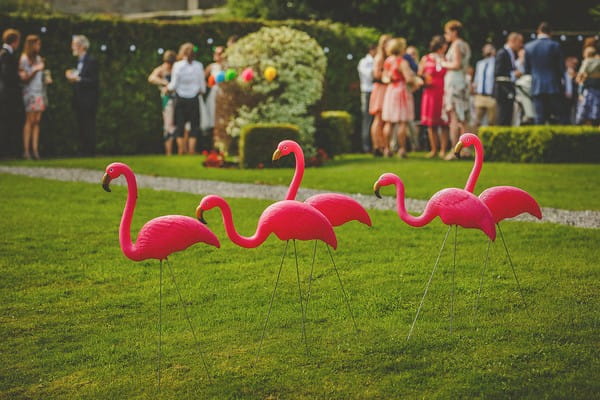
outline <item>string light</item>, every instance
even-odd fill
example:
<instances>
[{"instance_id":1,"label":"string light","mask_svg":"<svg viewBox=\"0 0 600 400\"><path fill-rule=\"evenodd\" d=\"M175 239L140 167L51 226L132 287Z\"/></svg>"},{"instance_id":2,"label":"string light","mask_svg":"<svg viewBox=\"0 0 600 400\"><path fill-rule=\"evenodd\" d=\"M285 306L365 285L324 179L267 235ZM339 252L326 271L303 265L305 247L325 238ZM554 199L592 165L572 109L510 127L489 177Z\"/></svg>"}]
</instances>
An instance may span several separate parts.
<instances>
[{"instance_id":1,"label":"string light","mask_svg":"<svg viewBox=\"0 0 600 400\"><path fill-rule=\"evenodd\" d=\"M104 52L107 50L107 46L106 44L102 44L100 47L100 49L103 53Z\"/></svg>"},{"instance_id":2,"label":"string light","mask_svg":"<svg viewBox=\"0 0 600 400\"><path fill-rule=\"evenodd\" d=\"M41 33L45 33L47 32L47 28L46 26L42 26L40 29Z\"/></svg>"},{"instance_id":3,"label":"string light","mask_svg":"<svg viewBox=\"0 0 600 400\"><path fill-rule=\"evenodd\" d=\"M351 60L353 59L353 55L349 53L348 53L346 57L348 59L346 60Z\"/></svg>"},{"instance_id":4,"label":"string light","mask_svg":"<svg viewBox=\"0 0 600 400\"><path fill-rule=\"evenodd\" d=\"M131 44L129 47L130 52L135 52L136 50L136 46L135 44Z\"/></svg>"},{"instance_id":5,"label":"string light","mask_svg":"<svg viewBox=\"0 0 600 400\"><path fill-rule=\"evenodd\" d=\"M164 53L164 49L162 48L158 48L157 51L158 54L161 55Z\"/></svg>"},{"instance_id":6,"label":"string light","mask_svg":"<svg viewBox=\"0 0 600 400\"><path fill-rule=\"evenodd\" d=\"M209 45L213 44L214 41L213 38L208 38L207 40L207 44Z\"/></svg>"},{"instance_id":7,"label":"string light","mask_svg":"<svg viewBox=\"0 0 600 400\"><path fill-rule=\"evenodd\" d=\"M560 36L561 41L566 41L566 37L564 34Z\"/></svg>"},{"instance_id":8,"label":"string light","mask_svg":"<svg viewBox=\"0 0 600 400\"><path fill-rule=\"evenodd\" d=\"M536 38L536 34L535 33L531 33L530 37L531 39L535 39Z\"/></svg>"},{"instance_id":9,"label":"string light","mask_svg":"<svg viewBox=\"0 0 600 400\"><path fill-rule=\"evenodd\" d=\"M324 53L327 53L325 54L329 53L330 50L329 47L324 47L323 49Z\"/></svg>"}]
</instances>

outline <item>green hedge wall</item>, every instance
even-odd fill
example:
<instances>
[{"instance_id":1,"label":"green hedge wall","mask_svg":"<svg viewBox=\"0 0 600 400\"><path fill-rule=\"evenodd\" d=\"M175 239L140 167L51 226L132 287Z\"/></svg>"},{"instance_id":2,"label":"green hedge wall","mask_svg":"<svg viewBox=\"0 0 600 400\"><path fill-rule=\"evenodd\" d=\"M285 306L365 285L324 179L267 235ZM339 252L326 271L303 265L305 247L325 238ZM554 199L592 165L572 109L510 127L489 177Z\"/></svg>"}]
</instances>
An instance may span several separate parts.
<instances>
[{"instance_id":1,"label":"green hedge wall","mask_svg":"<svg viewBox=\"0 0 600 400\"><path fill-rule=\"evenodd\" d=\"M325 22L242 20L193 20L182 22L138 21L133 22L104 17L84 18L58 15L34 16L0 14L0 31L10 27L18 28L23 35L38 34L42 39L42 55L46 57L46 65L52 72L54 83L48 90L50 104L42 122L41 151L44 156L74 154L77 148L74 121L71 111L71 88L64 76L65 69L75 67L76 59L71 55L70 42L73 34L84 33L92 42L91 53L99 60L101 85L100 104L97 121L97 149L99 153L112 154L161 152L162 132L161 111L158 90L147 82L147 76L162 60L156 49L177 49L182 42L191 41L199 46L198 59L206 65L212 58L212 46L224 44L230 35L242 36L267 25L287 25L305 31L316 39L321 46L329 48L325 94L318 108L323 109L341 109L357 115L360 111L358 82L356 64L368 45L377 38L377 31L365 28L353 28L342 24ZM135 52L130 51L131 44L136 46ZM206 43L209 38L214 39L212 44ZM106 51L100 51L102 45L106 45ZM352 54L354 59L348 60L348 54ZM14 154L21 154L16 147Z\"/></svg>"},{"instance_id":2,"label":"green hedge wall","mask_svg":"<svg viewBox=\"0 0 600 400\"><path fill-rule=\"evenodd\" d=\"M289 124L262 123L258 124L247 124L241 130L240 135L239 148L240 166L249 168L264 167L268 167L272 166L272 155L280 141L288 139L298 142L300 139L300 131L297 125ZM278 161L278 165L290 166L294 164L293 157L286 157Z\"/></svg>"},{"instance_id":3,"label":"green hedge wall","mask_svg":"<svg viewBox=\"0 0 600 400\"><path fill-rule=\"evenodd\" d=\"M352 117L347 111L325 111L321 113L317 123L317 127L315 135L315 147L323 149L330 157L350 151L351 144L350 142L353 126Z\"/></svg>"},{"instance_id":4,"label":"green hedge wall","mask_svg":"<svg viewBox=\"0 0 600 400\"><path fill-rule=\"evenodd\" d=\"M485 151L485 158L489 160L517 162L585 162L596 163L600 162L600 128L588 126L555 126L546 125L542 126L502 127L482 127L479 132Z\"/></svg>"}]
</instances>

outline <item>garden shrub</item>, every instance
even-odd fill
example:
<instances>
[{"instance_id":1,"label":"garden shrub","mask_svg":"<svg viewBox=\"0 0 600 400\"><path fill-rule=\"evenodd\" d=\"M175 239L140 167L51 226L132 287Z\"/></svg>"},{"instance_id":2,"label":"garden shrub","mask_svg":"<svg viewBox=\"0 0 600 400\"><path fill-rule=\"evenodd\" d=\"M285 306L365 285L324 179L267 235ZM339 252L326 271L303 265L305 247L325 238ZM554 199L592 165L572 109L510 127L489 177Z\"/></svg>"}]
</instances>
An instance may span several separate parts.
<instances>
[{"instance_id":1,"label":"garden shrub","mask_svg":"<svg viewBox=\"0 0 600 400\"><path fill-rule=\"evenodd\" d=\"M350 141L352 130L352 117L347 111L325 111L320 114L315 135L315 147L325 150L328 156L332 157L349 151L351 145Z\"/></svg>"},{"instance_id":2,"label":"garden shrub","mask_svg":"<svg viewBox=\"0 0 600 400\"><path fill-rule=\"evenodd\" d=\"M240 161L240 166L249 168L264 167L270 167L272 164L272 155L280 141L287 139L296 141L300 141L300 131L298 126L292 124L270 123L258 123L244 125L240 131L239 151ZM278 161L279 165L293 165L293 157L285 157Z\"/></svg>"},{"instance_id":3,"label":"garden shrub","mask_svg":"<svg viewBox=\"0 0 600 400\"><path fill-rule=\"evenodd\" d=\"M348 61L348 55L362 56L369 44L377 39L378 32L369 28L357 28L327 21L269 21L254 19L207 19L176 22L154 21L129 21L107 16L88 16L4 14L0 12L0 31L10 27L19 29L23 35L38 34L42 40L42 55L46 57L46 67L51 70L55 83L48 87L49 106L43 117L40 141L42 155L74 155L77 145L74 117L71 112L71 87L64 77L64 71L77 65L70 49L71 35L84 33L91 41L91 52L100 63L100 102L97 120L97 152L108 154L122 154L162 152L162 127L160 97L155 87L147 83L147 75L162 61L158 49L177 49L182 42L190 41L198 45L197 58L206 65L212 61L212 46L225 43L230 35L244 36L265 26L289 26L306 32L322 46L331 49L326 58L332 67L327 70L324 82L324 93L317 107L323 109L342 109L358 115L360 111L360 94L356 69L357 58ZM13 154L19 154L19 148L14 148ZM130 51L130 45L135 45L135 51ZM100 51L103 44L106 51Z\"/></svg>"},{"instance_id":4,"label":"garden shrub","mask_svg":"<svg viewBox=\"0 0 600 400\"><path fill-rule=\"evenodd\" d=\"M480 128L479 135L482 140L485 151L485 158L489 160L517 162L591 162L596 163L600 162L600 128L588 126L553 126L549 125L534 126L508 127L486 127Z\"/></svg>"}]
</instances>

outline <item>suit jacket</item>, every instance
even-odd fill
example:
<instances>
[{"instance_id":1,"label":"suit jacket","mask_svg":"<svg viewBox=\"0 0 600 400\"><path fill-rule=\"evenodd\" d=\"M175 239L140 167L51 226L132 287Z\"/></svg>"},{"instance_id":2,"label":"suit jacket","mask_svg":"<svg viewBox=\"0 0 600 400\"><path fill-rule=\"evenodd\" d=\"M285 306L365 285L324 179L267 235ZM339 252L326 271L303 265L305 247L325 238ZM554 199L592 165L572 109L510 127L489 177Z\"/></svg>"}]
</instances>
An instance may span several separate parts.
<instances>
[{"instance_id":1,"label":"suit jacket","mask_svg":"<svg viewBox=\"0 0 600 400\"><path fill-rule=\"evenodd\" d=\"M74 83L74 87L73 104L76 109L81 108L94 110L97 108L99 92L99 70L97 61L88 53L86 53L83 59L83 65L80 74L80 81Z\"/></svg>"},{"instance_id":2,"label":"suit jacket","mask_svg":"<svg viewBox=\"0 0 600 400\"><path fill-rule=\"evenodd\" d=\"M511 77L511 73L514 70L510 54L506 48L502 47L496 54L495 62L495 66L494 77Z\"/></svg>"},{"instance_id":3,"label":"suit jacket","mask_svg":"<svg viewBox=\"0 0 600 400\"><path fill-rule=\"evenodd\" d=\"M528 43L525 47L525 72L532 75L532 96L543 94L557 94L562 93L561 81L564 74L564 61L560 45L549 38L540 38Z\"/></svg>"},{"instance_id":4,"label":"suit jacket","mask_svg":"<svg viewBox=\"0 0 600 400\"><path fill-rule=\"evenodd\" d=\"M6 110L13 110L21 104L22 104L22 95L20 85L20 78L18 74L18 56L16 50L11 54L6 48L0 48L0 108L4 108Z\"/></svg>"}]
</instances>

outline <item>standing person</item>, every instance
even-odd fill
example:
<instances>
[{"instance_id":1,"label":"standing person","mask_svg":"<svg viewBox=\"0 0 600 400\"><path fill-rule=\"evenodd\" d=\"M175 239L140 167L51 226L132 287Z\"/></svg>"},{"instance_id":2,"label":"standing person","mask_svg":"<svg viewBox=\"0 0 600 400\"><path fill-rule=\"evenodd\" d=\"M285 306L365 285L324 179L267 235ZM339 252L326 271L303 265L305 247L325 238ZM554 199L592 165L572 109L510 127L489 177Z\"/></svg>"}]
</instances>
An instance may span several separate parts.
<instances>
[{"instance_id":1,"label":"standing person","mask_svg":"<svg viewBox=\"0 0 600 400\"><path fill-rule=\"evenodd\" d=\"M214 51L213 56L213 63L209 64L205 69L205 77L213 83L209 86L210 88L205 100L205 112L201 117L201 124L209 142L205 147L207 150L211 150L213 146L213 141L216 112L216 101L219 90L219 85L216 81L216 77L218 73L224 70L224 56L225 48L222 46L217 46Z\"/></svg>"},{"instance_id":2,"label":"standing person","mask_svg":"<svg viewBox=\"0 0 600 400\"><path fill-rule=\"evenodd\" d=\"M160 89L163 121L163 134L165 150L165 154L168 156L172 155L173 142L175 133L174 114L174 102L172 94L168 90L167 86L171 79L172 67L176 60L176 53L171 50L166 50L163 56L163 63L154 69L148 78L148 82L155 85Z\"/></svg>"},{"instance_id":3,"label":"standing person","mask_svg":"<svg viewBox=\"0 0 600 400\"><path fill-rule=\"evenodd\" d=\"M506 43L502 49L500 49L496 57L495 76L495 95L498 106L498 125L507 126L512 125L513 119L514 103L516 94L515 81L522 75L520 70L517 67L517 61L519 52L523 45L523 38L521 34L513 32L508 35Z\"/></svg>"},{"instance_id":4,"label":"standing person","mask_svg":"<svg viewBox=\"0 0 600 400\"><path fill-rule=\"evenodd\" d=\"M485 115L488 125L494 125L496 121L496 101L493 96L494 92L494 77L496 48L490 43L483 45L482 52L483 58L476 63L474 82L474 90L475 94L474 99L475 112L474 125L474 130L477 131L481 124Z\"/></svg>"},{"instance_id":5,"label":"standing person","mask_svg":"<svg viewBox=\"0 0 600 400\"><path fill-rule=\"evenodd\" d=\"M196 141L200 130L200 119L199 100L198 96L204 93L206 88L203 65L198 61L194 60L194 53L193 44L188 42L181 45L179 51L178 56L179 60L173 66L171 82L167 86L169 90L174 91L176 95L175 104L175 124L176 126L175 135L179 149L181 155L184 144L183 134L186 122L190 122L190 134L188 150L189 154L195 154Z\"/></svg>"},{"instance_id":6,"label":"standing person","mask_svg":"<svg viewBox=\"0 0 600 400\"><path fill-rule=\"evenodd\" d=\"M41 43L39 36L35 35L28 35L25 40L24 47L19 63L19 73L23 86L23 99L25 110L25 122L23 128L23 147L24 151L23 156L26 159L30 159L33 152L33 158L39 161L39 145L40 123L43 111L46 109L45 92L45 84L51 82L44 79L44 73L45 63L40 55Z\"/></svg>"},{"instance_id":7,"label":"standing person","mask_svg":"<svg viewBox=\"0 0 600 400\"><path fill-rule=\"evenodd\" d=\"M448 124L442 117L443 102L444 94L444 78L447 70L441 66L448 47L447 43L442 36L438 35L433 37L429 45L430 53L423 57L420 62L418 71L419 75L423 77L425 83L422 97L421 112L421 124L427 128L431 152L427 156L427 158L433 158L437 153L440 158L444 158L449 139ZM438 129L441 130L441 144L437 133Z\"/></svg>"},{"instance_id":8,"label":"standing person","mask_svg":"<svg viewBox=\"0 0 600 400\"><path fill-rule=\"evenodd\" d=\"M582 100L579 102L576 119L577 124L587 124L600 125L600 57L597 52L596 47L589 46L584 49L584 59L577 75L577 82L583 87Z\"/></svg>"},{"instance_id":9,"label":"standing person","mask_svg":"<svg viewBox=\"0 0 600 400\"><path fill-rule=\"evenodd\" d=\"M373 117L373 121L371 125L371 136L373 147L373 152L375 156L379 156L383 155L384 149L388 147L383 136L383 122L381 118L382 107L388 81L383 83L383 68L385 60L387 56L386 49L387 42L391 39L391 35L382 35L379 39L376 53L374 57L373 74L373 88L370 99L369 106L369 112Z\"/></svg>"},{"instance_id":10,"label":"standing person","mask_svg":"<svg viewBox=\"0 0 600 400\"><path fill-rule=\"evenodd\" d=\"M409 64L403 57L406 47L406 40L403 38L394 38L387 43L386 50L390 54L384 63L383 77L390 82L387 86L383 102L382 113L382 120L384 121L383 132L385 141L384 156L391 156L389 145L392 132L394 132L396 126L398 126L398 142L399 146L398 155L402 158L406 158L406 136L407 122L414 120L414 106L412 93L408 90L408 84L418 88L422 82L414 73L411 69Z\"/></svg>"},{"instance_id":11,"label":"standing person","mask_svg":"<svg viewBox=\"0 0 600 400\"><path fill-rule=\"evenodd\" d=\"M563 111L564 103L562 97L561 81L564 74L564 64L562 52L559 44L551 39L551 26L546 22L542 22L537 29L537 39L528 43L525 47L526 52L525 61L525 65L526 73L532 74L532 93L536 116L535 123L540 125L550 121L551 114L557 117L561 124L567 123L566 112Z\"/></svg>"},{"instance_id":12,"label":"standing person","mask_svg":"<svg viewBox=\"0 0 600 400\"><path fill-rule=\"evenodd\" d=\"M74 56L78 58L78 62L76 68L67 70L65 75L68 80L73 86L73 108L77 121L79 140L79 154L92 157L95 153L96 137L96 117L98 104L99 88L99 70L97 61L88 52L90 45L88 38L83 35L75 35L72 40L71 47Z\"/></svg>"},{"instance_id":13,"label":"standing person","mask_svg":"<svg viewBox=\"0 0 600 400\"><path fill-rule=\"evenodd\" d=\"M410 141L412 151L416 151L421 149L420 137L420 126L418 126L420 120L422 95L422 87L417 88L410 86L409 87L413 95L414 105L414 119L408 123L408 134ZM412 71L416 74L418 73L419 50L414 46L407 46L404 58L409 62Z\"/></svg>"},{"instance_id":14,"label":"standing person","mask_svg":"<svg viewBox=\"0 0 600 400\"><path fill-rule=\"evenodd\" d=\"M371 151L371 139L370 130L373 119L372 115L369 112L370 97L373 89L373 76L374 58L377 47L376 45L370 45L368 52L359 62L357 68L359 76L361 92L361 108L362 118L361 135L362 149L365 154Z\"/></svg>"},{"instance_id":15,"label":"standing person","mask_svg":"<svg viewBox=\"0 0 600 400\"><path fill-rule=\"evenodd\" d=\"M578 85L576 81L578 60L577 57L571 56L565 58L565 71L563 80L564 84L564 89L565 105L567 116L568 124L574 124L575 120L578 96Z\"/></svg>"},{"instance_id":16,"label":"standing person","mask_svg":"<svg viewBox=\"0 0 600 400\"><path fill-rule=\"evenodd\" d=\"M18 56L16 52L20 43L20 32L14 29L8 29L3 32L2 39L3 44L0 50L0 131L1 155L5 156L11 155L16 148L16 142L19 135L18 133L21 127L20 118L23 103L19 86L20 80L18 69Z\"/></svg>"},{"instance_id":17,"label":"standing person","mask_svg":"<svg viewBox=\"0 0 600 400\"><path fill-rule=\"evenodd\" d=\"M469 65L471 54L470 46L461 38L461 33L463 29L462 23L456 20L451 20L444 25L444 38L451 44L446 55L446 61L442 62L442 66L448 70L445 76L444 97L444 117L449 121L451 145L455 146L461 133L467 130L467 126L470 116L469 83L467 79L467 72ZM449 152L445 159L450 160L454 158L453 152Z\"/></svg>"}]
</instances>

